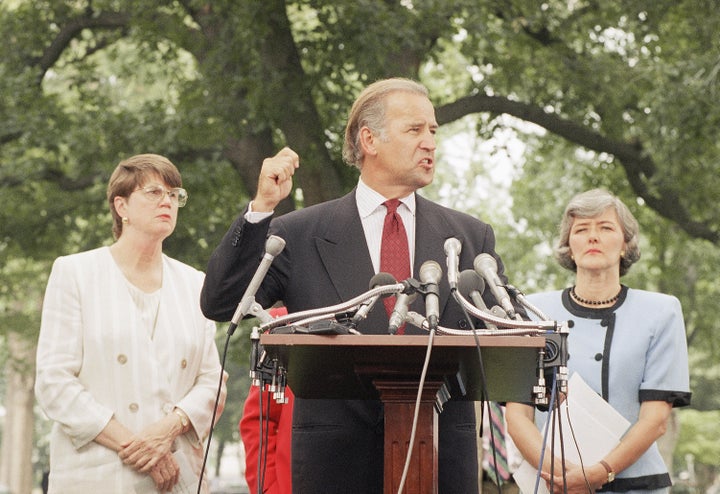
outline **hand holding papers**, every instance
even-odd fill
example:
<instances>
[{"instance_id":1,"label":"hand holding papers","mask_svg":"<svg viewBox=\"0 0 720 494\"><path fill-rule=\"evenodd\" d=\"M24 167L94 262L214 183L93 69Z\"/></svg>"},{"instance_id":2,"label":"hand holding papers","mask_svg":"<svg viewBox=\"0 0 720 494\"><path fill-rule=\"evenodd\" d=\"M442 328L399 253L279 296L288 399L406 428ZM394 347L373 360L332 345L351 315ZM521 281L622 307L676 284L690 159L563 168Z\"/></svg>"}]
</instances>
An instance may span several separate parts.
<instances>
[{"instance_id":1,"label":"hand holding papers","mask_svg":"<svg viewBox=\"0 0 720 494\"><path fill-rule=\"evenodd\" d=\"M588 466L598 462L619 443L622 436L630 426L629 422L600 396L576 373L570 379L568 385L568 396L566 402L560 405L559 411L560 426L555 428L555 445L564 444L566 462ZM535 487L538 473L536 469L525 460L513 475L522 493L527 494L535 492L542 494L549 493L544 480L540 481L536 492ZM563 437L561 442L559 430ZM555 456L560 456L558 451ZM549 448L546 454L550 454Z\"/></svg>"}]
</instances>

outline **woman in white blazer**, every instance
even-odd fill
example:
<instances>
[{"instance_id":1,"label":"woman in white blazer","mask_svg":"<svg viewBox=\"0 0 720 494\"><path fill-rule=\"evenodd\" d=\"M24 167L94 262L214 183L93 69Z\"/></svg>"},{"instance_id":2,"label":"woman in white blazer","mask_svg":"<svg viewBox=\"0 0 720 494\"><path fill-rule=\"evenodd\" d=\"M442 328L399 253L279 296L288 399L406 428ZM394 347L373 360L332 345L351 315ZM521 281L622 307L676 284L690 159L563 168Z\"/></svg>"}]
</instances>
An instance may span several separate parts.
<instances>
[{"instance_id":1,"label":"woman in white blazer","mask_svg":"<svg viewBox=\"0 0 720 494\"><path fill-rule=\"evenodd\" d=\"M37 355L36 398L48 417L54 421L50 443L49 493L122 493L167 492L184 487L195 493L202 466L203 445L210 428L221 369L214 339L215 325L200 312L199 299L204 273L162 254L162 243L175 229L178 211L188 201L178 170L167 158L143 153L119 163L108 183L107 197L114 222L113 231L116 241L110 246L58 258L53 266L45 293Z\"/></svg>"}]
</instances>

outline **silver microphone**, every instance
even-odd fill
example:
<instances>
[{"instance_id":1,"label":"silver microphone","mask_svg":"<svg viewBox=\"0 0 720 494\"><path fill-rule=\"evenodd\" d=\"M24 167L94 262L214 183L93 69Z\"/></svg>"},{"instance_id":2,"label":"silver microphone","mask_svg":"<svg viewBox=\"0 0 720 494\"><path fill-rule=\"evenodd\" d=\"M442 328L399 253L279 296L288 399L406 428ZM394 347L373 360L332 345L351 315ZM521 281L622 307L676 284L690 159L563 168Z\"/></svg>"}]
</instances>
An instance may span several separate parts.
<instances>
[{"instance_id":1,"label":"silver microphone","mask_svg":"<svg viewBox=\"0 0 720 494\"><path fill-rule=\"evenodd\" d=\"M410 305L417 297L417 293L415 292L408 294L403 292L396 297L396 301L389 319L389 323L388 330L389 334L396 334L399 328L405 323Z\"/></svg>"},{"instance_id":2,"label":"silver microphone","mask_svg":"<svg viewBox=\"0 0 720 494\"><path fill-rule=\"evenodd\" d=\"M446 255L447 271L447 278L451 291L457 288L458 281L459 257L462 247L461 242L456 238L452 237L447 239L444 244L444 250Z\"/></svg>"},{"instance_id":3,"label":"silver microphone","mask_svg":"<svg viewBox=\"0 0 720 494\"><path fill-rule=\"evenodd\" d=\"M475 306L483 310L488 310L481 295L484 290L485 284L481 276L473 270L468 269L463 271L459 274L458 283L458 290L463 297L470 298Z\"/></svg>"},{"instance_id":4,"label":"silver microphone","mask_svg":"<svg viewBox=\"0 0 720 494\"><path fill-rule=\"evenodd\" d=\"M494 257L487 253L481 253L474 259L474 269L485 281L499 305L506 313L511 318L515 316L515 311L510 298L502 282L497 274L497 262Z\"/></svg>"},{"instance_id":5,"label":"silver microphone","mask_svg":"<svg viewBox=\"0 0 720 494\"><path fill-rule=\"evenodd\" d=\"M248 314L255 300L255 295L267 273L275 257L282 252L285 246L285 242L282 238L272 235L268 237L265 246L265 252L258 267L245 292L231 320L230 328L235 329L242 318Z\"/></svg>"},{"instance_id":6,"label":"silver microphone","mask_svg":"<svg viewBox=\"0 0 720 494\"><path fill-rule=\"evenodd\" d=\"M426 317L431 330L436 328L439 322L439 288L438 284L442 276L442 270L440 266L436 261L431 260L423 263L420 268L419 273L419 278L425 289L425 301Z\"/></svg>"}]
</instances>

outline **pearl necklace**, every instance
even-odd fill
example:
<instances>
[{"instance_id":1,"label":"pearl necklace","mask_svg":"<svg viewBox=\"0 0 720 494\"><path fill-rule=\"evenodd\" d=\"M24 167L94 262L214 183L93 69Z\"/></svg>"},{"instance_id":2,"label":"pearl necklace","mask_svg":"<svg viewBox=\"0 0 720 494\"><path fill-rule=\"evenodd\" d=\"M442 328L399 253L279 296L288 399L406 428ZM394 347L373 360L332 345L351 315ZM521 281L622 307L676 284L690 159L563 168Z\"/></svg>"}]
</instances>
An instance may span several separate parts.
<instances>
[{"instance_id":1,"label":"pearl necklace","mask_svg":"<svg viewBox=\"0 0 720 494\"><path fill-rule=\"evenodd\" d=\"M597 301L589 300L582 298L577 295L575 290L575 286L573 286L570 291L571 296L578 302L582 304L594 306L607 305L615 303L617 301L622 290L622 286L619 292L614 296L609 299L602 301Z\"/></svg>"}]
</instances>

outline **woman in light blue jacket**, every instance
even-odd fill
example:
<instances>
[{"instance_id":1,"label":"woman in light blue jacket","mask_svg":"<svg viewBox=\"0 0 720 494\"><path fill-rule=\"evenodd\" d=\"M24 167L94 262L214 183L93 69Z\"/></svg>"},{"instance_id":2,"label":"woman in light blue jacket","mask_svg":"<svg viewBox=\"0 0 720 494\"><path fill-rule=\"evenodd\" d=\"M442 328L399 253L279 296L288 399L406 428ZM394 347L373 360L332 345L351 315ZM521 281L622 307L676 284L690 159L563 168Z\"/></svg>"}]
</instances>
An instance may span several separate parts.
<instances>
[{"instance_id":1,"label":"woman in light blue jacket","mask_svg":"<svg viewBox=\"0 0 720 494\"><path fill-rule=\"evenodd\" d=\"M508 402L506 409L508 430L525 459L537 468L543 456L542 476L556 493L616 492L652 494L668 493L672 481L655 442L664 432L673 407L690 404L689 374L685 327L680 301L674 296L630 288L620 283L620 279L640 256L638 223L629 210L619 199L604 190L596 189L576 195L569 203L562 218L556 256L562 266L575 272L575 283L571 288L528 296L528 300L555 320L573 320L568 337L568 371L578 373L588 385L628 420L631 425L618 444L598 461L577 465L566 462L564 470L559 453L542 455L542 437L534 422L533 406ZM564 448L575 447L567 441Z\"/></svg>"}]
</instances>

